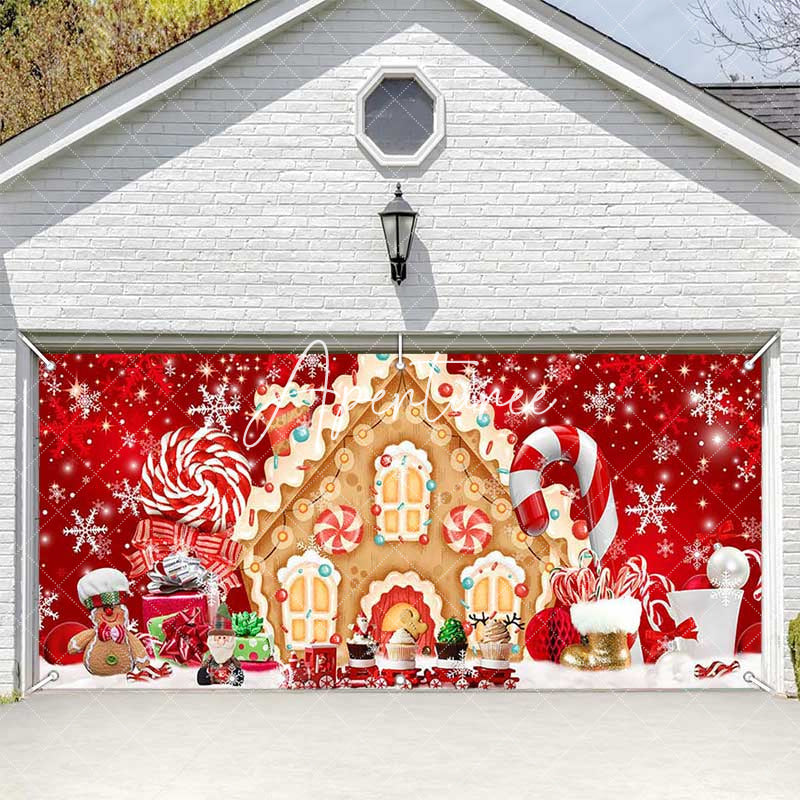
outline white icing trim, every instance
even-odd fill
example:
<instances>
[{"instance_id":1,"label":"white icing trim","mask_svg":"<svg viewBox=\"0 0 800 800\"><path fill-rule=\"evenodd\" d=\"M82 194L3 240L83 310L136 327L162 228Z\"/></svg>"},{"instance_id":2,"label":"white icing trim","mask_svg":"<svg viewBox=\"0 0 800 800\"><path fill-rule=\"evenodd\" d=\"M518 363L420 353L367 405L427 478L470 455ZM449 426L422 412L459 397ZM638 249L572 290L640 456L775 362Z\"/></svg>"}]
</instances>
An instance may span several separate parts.
<instances>
[{"instance_id":1,"label":"white icing trim","mask_svg":"<svg viewBox=\"0 0 800 800\"><path fill-rule=\"evenodd\" d=\"M421 579L419 575L413 571L404 572L392 571L386 575L384 579L371 582L368 591L361 600L362 613L370 620L373 608L384 594L396 587L408 587L420 593L428 608L436 631L445 622L442 613L442 601L431 581Z\"/></svg>"}]
</instances>

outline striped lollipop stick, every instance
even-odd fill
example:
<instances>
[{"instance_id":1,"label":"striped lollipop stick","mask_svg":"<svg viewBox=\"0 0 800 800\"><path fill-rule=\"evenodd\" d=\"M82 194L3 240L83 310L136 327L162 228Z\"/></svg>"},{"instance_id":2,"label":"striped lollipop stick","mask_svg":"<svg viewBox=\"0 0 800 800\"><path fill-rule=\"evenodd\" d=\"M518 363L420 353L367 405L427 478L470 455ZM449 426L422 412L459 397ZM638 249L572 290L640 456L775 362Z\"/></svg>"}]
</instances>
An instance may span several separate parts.
<instances>
[{"instance_id":1,"label":"striped lollipop stick","mask_svg":"<svg viewBox=\"0 0 800 800\"><path fill-rule=\"evenodd\" d=\"M617 533L618 520L611 482L606 462L594 439L580 429L565 425L544 426L530 434L518 447L511 466L509 484L510 495L521 529L530 536L538 536L546 531L549 521L549 514L543 497L541 481L543 471L550 464L557 461L566 461L572 465L577 476L582 497L586 498L590 525L589 542L598 559L604 555Z\"/></svg>"}]
</instances>

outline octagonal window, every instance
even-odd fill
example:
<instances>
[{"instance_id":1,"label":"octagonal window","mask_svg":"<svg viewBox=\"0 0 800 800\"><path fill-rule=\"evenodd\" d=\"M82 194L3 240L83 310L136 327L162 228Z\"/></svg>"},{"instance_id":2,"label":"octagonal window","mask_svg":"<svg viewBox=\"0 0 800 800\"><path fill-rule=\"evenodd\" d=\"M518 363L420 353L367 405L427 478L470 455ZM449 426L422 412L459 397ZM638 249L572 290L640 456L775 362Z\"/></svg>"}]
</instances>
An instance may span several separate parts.
<instances>
[{"instance_id":1,"label":"octagonal window","mask_svg":"<svg viewBox=\"0 0 800 800\"><path fill-rule=\"evenodd\" d=\"M384 165L419 165L444 136L444 109L442 96L417 68L380 69L359 92L356 131L358 140L374 159Z\"/></svg>"}]
</instances>

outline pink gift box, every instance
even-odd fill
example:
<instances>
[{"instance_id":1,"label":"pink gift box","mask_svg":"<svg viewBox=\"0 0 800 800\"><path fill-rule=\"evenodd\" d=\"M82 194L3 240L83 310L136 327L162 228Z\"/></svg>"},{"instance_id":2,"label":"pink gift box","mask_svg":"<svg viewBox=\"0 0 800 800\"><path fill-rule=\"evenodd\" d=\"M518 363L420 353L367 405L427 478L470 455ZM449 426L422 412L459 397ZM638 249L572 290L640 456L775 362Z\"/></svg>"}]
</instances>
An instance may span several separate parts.
<instances>
[{"instance_id":1,"label":"pink gift box","mask_svg":"<svg viewBox=\"0 0 800 800\"><path fill-rule=\"evenodd\" d=\"M143 595L141 599L143 628L146 629L149 619L169 615L183 611L190 612L196 608L200 609L205 621L210 622L210 614L208 596L200 592L180 592L166 595L152 594Z\"/></svg>"}]
</instances>

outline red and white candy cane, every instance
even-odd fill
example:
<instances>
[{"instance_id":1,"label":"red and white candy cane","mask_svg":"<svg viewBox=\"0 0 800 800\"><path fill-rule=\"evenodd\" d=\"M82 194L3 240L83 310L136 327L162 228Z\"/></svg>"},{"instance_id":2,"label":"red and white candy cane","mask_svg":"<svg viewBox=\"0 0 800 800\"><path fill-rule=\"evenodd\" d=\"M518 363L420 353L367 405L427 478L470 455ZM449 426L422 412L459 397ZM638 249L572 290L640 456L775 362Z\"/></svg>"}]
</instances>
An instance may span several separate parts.
<instances>
[{"instance_id":1,"label":"red and white candy cane","mask_svg":"<svg viewBox=\"0 0 800 800\"><path fill-rule=\"evenodd\" d=\"M699 679L714 678L733 673L741 667L738 661L734 661L729 664L719 661L712 661L707 667L700 664L696 665L694 671L695 678Z\"/></svg>"},{"instance_id":2,"label":"red and white candy cane","mask_svg":"<svg viewBox=\"0 0 800 800\"><path fill-rule=\"evenodd\" d=\"M602 558L617 533L618 521L614 497L606 461L593 438L580 429L565 425L544 426L532 433L519 445L511 466L509 486L511 499L521 528L529 536L537 536L546 531L550 519L542 492L541 479L543 470L550 464L557 461L568 461L573 467L578 479L581 496L587 499L589 521L591 526L588 536L592 549L598 558Z\"/></svg>"}]
</instances>

